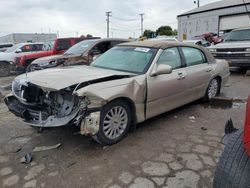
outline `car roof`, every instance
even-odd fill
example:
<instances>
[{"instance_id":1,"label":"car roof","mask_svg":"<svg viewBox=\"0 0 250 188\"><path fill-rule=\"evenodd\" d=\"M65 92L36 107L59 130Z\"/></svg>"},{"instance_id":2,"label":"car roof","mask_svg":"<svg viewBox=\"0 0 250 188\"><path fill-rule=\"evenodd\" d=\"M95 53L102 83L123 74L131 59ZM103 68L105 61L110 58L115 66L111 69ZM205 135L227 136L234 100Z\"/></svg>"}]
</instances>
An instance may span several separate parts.
<instances>
[{"instance_id":1,"label":"car roof","mask_svg":"<svg viewBox=\"0 0 250 188\"><path fill-rule=\"evenodd\" d=\"M195 45L179 42L172 41L152 40L149 40L145 41L140 41L125 43L119 44L119 46L130 46L147 47L152 48L165 49L171 47L176 47L181 46L186 47L184 46L189 47L193 47L197 48L197 46Z\"/></svg>"},{"instance_id":2,"label":"car roof","mask_svg":"<svg viewBox=\"0 0 250 188\"><path fill-rule=\"evenodd\" d=\"M250 28L250 27L246 27L242 28L234 29L233 31L245 30L249 30Z\"/></svg>"},{"instance_id":3,"label":"car roof","mask_svg":"<svg viewBox=\"0 0 250 188\"><path fill-rule=\"evenodd\" d=\"M190 47L194 48L199 49L205 54L209 62L210 61L215 61L215 60L212 54L205 48L204 47L193 44L180 42L164 41L151 41L145 40L147 41L140 41L124 43L118 44L118 46L127 46L140 47L153 48L165 50L165 49L173 47Z\"/></svg>"},{"instance_id":4,"label":"car roof","mask_svg":"<svg viewBox=\"0 0 250 188\"><path fill-rule=\"evenodd\" d=\"M19 43L16 45L22 45L35 44L45 44L42 42L38 42L30 43L32 42L28 42L24 43Z\"/></svg>"}]
</instances>

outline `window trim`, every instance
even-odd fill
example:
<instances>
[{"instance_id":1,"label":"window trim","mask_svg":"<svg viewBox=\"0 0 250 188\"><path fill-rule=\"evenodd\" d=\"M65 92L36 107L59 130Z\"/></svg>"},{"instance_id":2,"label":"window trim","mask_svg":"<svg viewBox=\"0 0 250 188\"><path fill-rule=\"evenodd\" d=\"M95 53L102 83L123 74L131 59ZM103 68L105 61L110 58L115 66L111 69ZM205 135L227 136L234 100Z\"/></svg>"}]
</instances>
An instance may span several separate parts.
<instances>
[{"instance_id":1,"label":"window trim","mask_svg":"<svg viewBox=\"0 0 250 188\"><path fill-rule=\"evenodd\" d=\"M185 67L191 67L204 64L209 64L207 58L205 54L201 49L193 47L185 46L181 46L183 47L178 47L180 48L180 52L182 56L184 64L185 64ZM183 48L192 48L198 50L201 54L203 61L203 63L198 64L190 66L187 65L186 57L185 56L183 50Z\"/></svg>"},{"instance_id":2,"label":"window trim","mask_svg":"<svg viewBox=\"0 0 250 188\"><path fill-rule=\"evenodd\" d=\"M165 51L171 49L176 48L179 55L180 59L181 66L177 68L176 68L172 70L177 70L183 68L184 67L184 63L181 55L180 50L178 46L172 46L174 47L169 47L163 50L162 51L162 52L156 62L157 67L158 66L158 62L164 52Z\"/></svg>"}]
</instances>

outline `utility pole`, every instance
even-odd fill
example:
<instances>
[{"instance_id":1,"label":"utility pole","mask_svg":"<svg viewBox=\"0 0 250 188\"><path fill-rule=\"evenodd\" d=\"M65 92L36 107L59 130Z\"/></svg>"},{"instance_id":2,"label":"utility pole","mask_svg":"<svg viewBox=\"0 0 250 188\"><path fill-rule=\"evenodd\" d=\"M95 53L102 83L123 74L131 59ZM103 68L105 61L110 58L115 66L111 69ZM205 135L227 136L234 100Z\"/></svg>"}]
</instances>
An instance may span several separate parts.
<instances>
[{"instance_id":1,"label":"utility pole","mask_svg":"<svg viewBox=\"0 0 250 188\"><path fill-rule=\"evenodd\" d=\"M113 12L109 11L107 13L106 11L107 20L106 18L107 24L107 38L109 38L109 27L111 14Z\"/></svg>"},{"instance_id":2,"label":"utility pole","mask_svg":"<svg viewBox=\"0 0 250 188\"><path fill-rule=\"evenodd\" d=\"M143 24L144 18L142 17L146 14L142 13L140 14L139 14L141 18L141 36L143 36Z\"/></svg>"},{"instance_id":3,"label":"utility pole","mask_svg":"<svg viewBox=\"0 0 250 188\"><path fill-rule=\"evenodd\" d=\"M194 0L194 4L197 4L198 9L200 6L200 0L196 0L195 2Z\"/></svg>"}]
</instances>

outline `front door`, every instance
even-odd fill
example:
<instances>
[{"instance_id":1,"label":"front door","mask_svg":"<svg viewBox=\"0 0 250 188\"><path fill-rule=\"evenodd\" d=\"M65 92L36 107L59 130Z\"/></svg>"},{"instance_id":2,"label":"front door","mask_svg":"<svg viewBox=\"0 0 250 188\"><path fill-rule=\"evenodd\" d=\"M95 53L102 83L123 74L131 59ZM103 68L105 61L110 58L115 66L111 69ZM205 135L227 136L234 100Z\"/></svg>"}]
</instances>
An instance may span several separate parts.
<instances>
[{"instance_id":1,"label":"front door","mask_svg":"<svg viewBox=\"0 0 250 188\"><path fill-rule=\"evenodd\" d=\"M148 88L147 97L147 104L146 117L147 119L160 114L178 107L186 103L185 97L185 93L187 88L187 80L186 78L187 74L182 62L178 48L169 48L164 50L157 62L155 66L157 66L161 64L165 64L170 65L173 69L172 73L168 74L164 74L156 76L152 76L148 75L147 78L147 84Z\"/></svg>"}]
</instances>

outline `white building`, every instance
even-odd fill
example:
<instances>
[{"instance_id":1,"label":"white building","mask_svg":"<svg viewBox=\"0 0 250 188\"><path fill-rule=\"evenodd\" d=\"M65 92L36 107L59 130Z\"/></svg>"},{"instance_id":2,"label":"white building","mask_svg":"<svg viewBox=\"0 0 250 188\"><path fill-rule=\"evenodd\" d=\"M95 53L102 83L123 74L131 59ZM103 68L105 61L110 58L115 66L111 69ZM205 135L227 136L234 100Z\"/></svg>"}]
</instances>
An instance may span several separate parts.
<instances>
[{"instance_id":1,"label":"white building","mask_svg":"<svg viewBox=\"0 0 250 188\"><path fill-rule=\"evenodd\" d=\"M223 0L216 2L205 5L187 12L177 16L178 22L178 39L183 40L190 39L196 36L198 36L207 32L211 32L216 33L219 35L230 31L237 28L246 27L250 27L250 0Z\"/></svg>"},{"instance_id":2,"label":"white building","mask_svg":"<svg viewBox=\"0 0 250 188\"><path fill-rule=\"evenodd\" d=\"M53 40L57 38L57 35L52 33L40 33L42 34L34 33L13 33L8 35L0 37L0 43L14 43L14 44L26 42L44 42L49 40Z\"/></svg>"}]
</instances>

